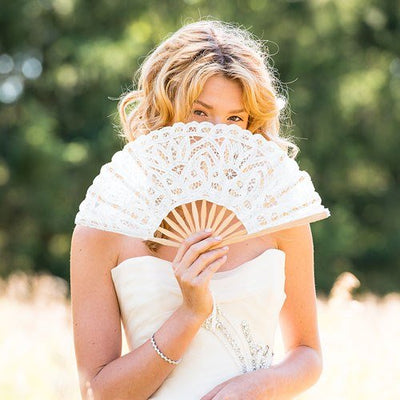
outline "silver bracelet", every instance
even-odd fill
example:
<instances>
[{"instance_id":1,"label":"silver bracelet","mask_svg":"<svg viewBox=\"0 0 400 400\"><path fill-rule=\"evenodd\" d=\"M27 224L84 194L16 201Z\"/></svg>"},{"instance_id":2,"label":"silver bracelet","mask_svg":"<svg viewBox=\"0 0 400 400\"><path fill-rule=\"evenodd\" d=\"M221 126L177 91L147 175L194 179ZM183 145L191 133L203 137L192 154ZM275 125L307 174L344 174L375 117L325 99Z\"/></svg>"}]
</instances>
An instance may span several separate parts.
<instances>
[{"instance_id":1,"label":"silver bracelet","mask_svg":"<svg viewBox=\"0 0 400 400\"><path fill-rule=\"evenodd\" d=\"M175 365L181 362L182 358L176 361L169 358L161 352L156 343L154 337L155 333L152 334L151 341L152 345L155 350L159 355L160 357L166 361L171 364L175 364Z\"/></svg>"}]
</instances>

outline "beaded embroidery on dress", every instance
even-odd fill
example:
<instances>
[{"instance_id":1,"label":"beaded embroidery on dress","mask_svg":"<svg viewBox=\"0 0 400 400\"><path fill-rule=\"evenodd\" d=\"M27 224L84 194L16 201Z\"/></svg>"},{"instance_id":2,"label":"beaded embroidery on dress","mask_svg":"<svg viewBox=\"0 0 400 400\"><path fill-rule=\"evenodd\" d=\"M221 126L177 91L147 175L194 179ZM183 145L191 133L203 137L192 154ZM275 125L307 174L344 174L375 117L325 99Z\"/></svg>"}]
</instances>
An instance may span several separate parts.
<instances>
[{"instance_id":1,"label":"beaded embroidery on dress","mask_svg":"<svg viewBox=\"0 0 400 400\"><path fill-rule=\"evenodd\" d=\"M269 141L259 134L254 134L235 125L190 122L186 124L180 122L149 133L127 144L112 157L112 161L104 165L88 190L75 219L75 223L144 239L157 241L163 244L178 247L185 238L195 231L210 227L225 240L221 245L237 242L285 228L327 218L330 214L328 209L323 206L308 173L300 170L298 164L291 158L273 141ZM185 213L186 222L180 217L180 225L174 227L178 234L172 234L160 227L161 222L175 208L192 202L192 215ZM223 206L231 215L218 215L215 219L212 210L209 215L194 208L193 203L198 199ZM232 216L237 216L239 223L227 229L227 224ZM155 238L156 230L166 234L170 239Z\"/></svg>"},{"instance_id":2,"label":"beaded embroidery on dress","mask_svg":"<svg viewBox=\"0 0 400 400\"><path fill-rule=\"evenodd\" d=\"M236 339L228 319L221 310L220 306L214 301L214 308L212 313L201 326L212 332L218 337L220 338L221 342L229 346L229 351L233 350L233 354L236 360L239 362L242 373L253 371L262 368L269 368L272 363L273 354L269 345L263 345L255 342L250 330L248 321L244 318L241 322L241 327L242 333L246 340L247 347L243 350ZM250 366L248 360L250 357Z\"/></svg>"}]
</instances>

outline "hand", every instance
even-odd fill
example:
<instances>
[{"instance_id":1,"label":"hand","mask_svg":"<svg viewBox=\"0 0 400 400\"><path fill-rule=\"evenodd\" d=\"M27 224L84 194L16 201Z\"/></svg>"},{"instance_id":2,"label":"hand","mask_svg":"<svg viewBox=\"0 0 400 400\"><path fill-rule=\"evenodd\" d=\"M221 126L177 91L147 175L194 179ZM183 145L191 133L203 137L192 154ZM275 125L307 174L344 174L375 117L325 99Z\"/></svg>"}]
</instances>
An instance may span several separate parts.
<instances>
[{"instance_id":1,"label":"hand","mask_svg":"<svg viewBox=\"0 0 400 400\"><path fill-rule=\"evenodd\" d=\"M172 263L175 275L181 289L183 297L183 306L197 317L205 319L209 316L213 308L213 303L211 291L209 289L209 282L214 273L221 267L226 260L227 246L222 248L217 248L207 251L211 247L222 241L214 237L209 237L211 232L200 231L193 234L186 239L179 248Z\"/></svg>"},{"instance_id":2,"label":"hand","mask_svg":"<svg viewBox=\"0 0 400 400\"><path fill-rule=\"evenodd\" d=\"M272 384L272 373L270 379L269 377L268 370L262 369L250 372L236 376L218 385L199 400L250 400L263 400L275 398L273 393Z\"/></svg>"}]
</instances>

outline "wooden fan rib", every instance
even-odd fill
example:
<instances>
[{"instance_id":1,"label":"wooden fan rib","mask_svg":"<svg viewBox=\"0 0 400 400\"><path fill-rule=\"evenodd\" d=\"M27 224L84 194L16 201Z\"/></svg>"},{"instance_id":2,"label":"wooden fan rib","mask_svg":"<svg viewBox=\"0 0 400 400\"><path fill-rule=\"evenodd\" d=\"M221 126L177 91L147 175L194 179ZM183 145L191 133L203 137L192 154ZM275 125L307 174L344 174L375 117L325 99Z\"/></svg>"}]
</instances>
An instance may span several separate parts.
<instances>
[{"instance_id":1,"label":"wooden fan rib","mask_svg":"<svg viewBox=\"0 0 400 400\"><path fill-rule=\"evenodd\" d=\"M180 225L183 229L185 232L185 237L190 235L191 232L189 227L187 225L184 220L176 210L177 209L173 209L172 212Z\"/></svg>"},{"instance_id":2,"label":"wooden fan rib","mask_svg":"<svg viewBox=\"0 0 400 400\"><path fill-rule=\"evenodd\" d=\"M196 231L200 231L199 216L197 208L196 203L197 202L193 201L191 203L192 212L192 216L194 223L195 229Z\"/></svg>"},{"instance_id":3,"label":"wooden fan rib","mask_svg":"<svg viewBox=\"0 0 400 400\"><path fill-rule=\"evenodd\" d=\"M230 235L224 238L221 242L214 245L210 248L212 249L235 243L248 239L247 231L245 230L241 230L232 235Z\"/></svg>"},{"instance_id":4,"label":"wooden fan rib","mask_svg":"<svg viewBox=\"0 0 400 400\"><path fill-rule=\"evenodd\" d=\"M213 231L215 231L217 230L222 219L226 211L226 208L224 207L222 207L220 211L215 219L215 220L211 227Z\"/></svg>"},{"instance_id":5,"label":"wooden fan rib","mask_svg":"<svg viewBox=\"0 0 400 400\"><path fill-rule=\"evenodd\" d=\"M157 230L166 236L176 240L176 241L181 242L182 242L182 238L170 231L164 228L160 227L158 227Z\"/></svg>"},{"instance_id":6,"label":"wooden fan rib","mask_svg":"<svg viewBox=\"0 0 400 400\"><path fill-rule=\"evenodd\" d=\"M186 236L185 231L177 224L169 218L167 217L165 217L164 220L174 229L181 235L181 240L185 240L184 239Z\"/></svg>"},{"instance_id":7,"label":"wooden fan rib","mask_svg":"<svg viewBox=\"0 0 400 400\"><path fill-rule=\"evenodd\" d=\"M200 220L201 218L200 225L200 229L203 230L206 228L206 219L207 215L206 204L206 200L204 199L202 200L201 209L201 213Z\"/></svg>"},{"instance_id":8,"label":"wooden fan rib","mask_svg":"<svg viewBox=\"0 0 400 400\"><path fill-rule=\"evenodd\" d=\"M234 231L242 226L242 224L239 220L238 222L234 224L230 227L228 228L220 234L223 238L230 236L231 236L235 235Z\"/></svg>"},{"instance_id":9,"label":"wooden fan rib","mask_svg":"<svg viewBox=\"0 0 400 400\"><path fill-rule=\"evenodd\" d=\"M186 219L189 225L191 231L190 234L195 232L195 226L194 226L192 218L189 211L188 210L186 206L186 204L182 204L182 208Z\"/></svg>"},{"instance_id":10,"label":"wooden fan rib","mask_svg":"<svg viewBox=\"0 0 400 400\"><path fill-rule=\"evenodd\" d=\"M231 214L226 218L215 232L215 235L220 235L225 236L223 231L226 226L230 223L235 216L235 215L232 211ZM238 224L241 225L241 223Z\"/></svg>"},{"instance_id":11,"label":"wooden fan rib","mask_svg":"<svg viewBox=\"0 0 400 400\"><path fill-rule=\"evenodd\" d=\"M216 209L216 203L213 203L209 214L206 226L206 228L211 228L213 223Z\"/></svg>"},{"instance_id":12,"label":"wooden fan rib","mask_svg":"<svg viewBox=\"0 0 400 400\"><path fill-rule=\"evenodd\" d=\"M171 240L162 238L152 238L151 241L168 246L173 247L180 247L181 244Z\"/></svg>"}]
</instances>

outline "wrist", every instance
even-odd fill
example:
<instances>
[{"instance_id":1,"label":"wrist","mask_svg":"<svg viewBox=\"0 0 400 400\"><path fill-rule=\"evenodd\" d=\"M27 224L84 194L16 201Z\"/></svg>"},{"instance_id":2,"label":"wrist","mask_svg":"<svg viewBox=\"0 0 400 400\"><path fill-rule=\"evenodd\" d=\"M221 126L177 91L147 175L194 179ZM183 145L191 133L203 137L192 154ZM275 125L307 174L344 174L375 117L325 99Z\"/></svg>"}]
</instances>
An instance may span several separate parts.
<instances>
[{"instance_id":1,"label":"wrist","mask_svg":"<svg viewBox=\"0 0 400 400\"><path fill-rule=\"evenodd\" d=\"M202 316L194 312L189 308L186 305L182 304L178 309L177 311L180 315L188 324L200 327L207 317L208 316Z\"/></svg>"}]
</instances>

